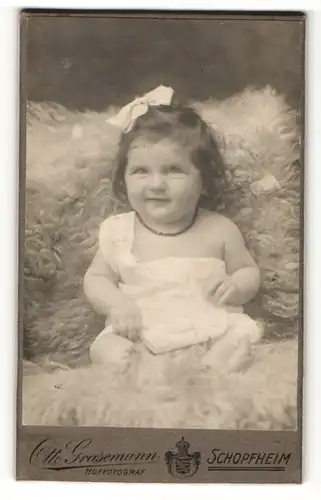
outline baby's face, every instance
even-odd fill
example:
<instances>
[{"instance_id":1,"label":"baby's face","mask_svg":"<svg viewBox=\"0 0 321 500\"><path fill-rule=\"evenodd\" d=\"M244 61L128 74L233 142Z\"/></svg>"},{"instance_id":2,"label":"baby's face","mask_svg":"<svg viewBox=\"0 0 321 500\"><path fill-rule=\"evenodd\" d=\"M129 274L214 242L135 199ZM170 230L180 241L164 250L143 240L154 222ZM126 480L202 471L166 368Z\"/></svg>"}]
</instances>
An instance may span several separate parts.
<instances>
[{"instance_id":1,"label":"baby's face","mask_svg":"<svg viewBox=\"0 0 321 500\"><path fill-rule=\"evenodd\" d=\"M167 139L154 143L141 139L134 142L128 154L128 161L125 173L125 182L129 201L133 209L141 215L164 224L178 222L189 214L194 212L202 191L202 180L199 172L195 167L182 147Z\"/></svg>"}]
</instances>

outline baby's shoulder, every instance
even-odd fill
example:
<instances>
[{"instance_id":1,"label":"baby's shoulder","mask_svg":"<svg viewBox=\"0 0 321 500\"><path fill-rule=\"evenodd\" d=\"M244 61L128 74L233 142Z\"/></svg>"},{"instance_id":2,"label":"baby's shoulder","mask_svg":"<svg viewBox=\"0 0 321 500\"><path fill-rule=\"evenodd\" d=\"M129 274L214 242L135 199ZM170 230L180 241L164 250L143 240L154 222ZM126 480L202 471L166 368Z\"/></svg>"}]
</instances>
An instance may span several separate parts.
<instances>
[{"instance_id":1,"label":"baby's shoulder","mask_svg":"<svg viewBox=\"0 0 321 500\"><path fill-rule=\"evenodd\" d=\"M208 224L210 226L226 230L230 230L237 229L237 225L229 218L219 213L210 211L205 209L203 209L201 213L203 221L204 224Z\"/></svg>"},{"instance_id":2,"label":"baby's shoulder","mask_svg":"<svg viewBox=\"0 0 321 500\"><path fill-rule=\"evenodd\" d=\"M202 216L203 214L203 223L207 231L211 234L217 238L218 234L222 240L232 240L240 237L240 231L237 225L229 218L219 213L206 210L204 210Z\"/></svg>"}]
</instances>

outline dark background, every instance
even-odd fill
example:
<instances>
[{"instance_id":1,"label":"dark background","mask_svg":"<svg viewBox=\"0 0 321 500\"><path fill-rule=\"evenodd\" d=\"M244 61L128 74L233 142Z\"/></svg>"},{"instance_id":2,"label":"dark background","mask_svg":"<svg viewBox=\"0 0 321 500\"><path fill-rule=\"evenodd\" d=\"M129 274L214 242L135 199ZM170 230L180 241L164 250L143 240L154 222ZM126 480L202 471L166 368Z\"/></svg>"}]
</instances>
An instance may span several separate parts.
<instances>
[{"instance_id":1,"label":"dark background","mask_svg":"<svg viewBox=\"0 0 321 500\"><path fill-rule=\"evenodd\" d=\"M204 100L210 97L223 99L251 85L259 87L269 84L286 97L290 105L299 108L302 94L303 26L299 21L235 20L230 21L210 20L137 19L129 18L118 19L41 17L29 19L27 35L27 79L28 99L35 101L51 101L59 103L73 110L102 110L110 105L121 105L161 84L172 86L180 99Z\"/></svg>"}]
</instances>

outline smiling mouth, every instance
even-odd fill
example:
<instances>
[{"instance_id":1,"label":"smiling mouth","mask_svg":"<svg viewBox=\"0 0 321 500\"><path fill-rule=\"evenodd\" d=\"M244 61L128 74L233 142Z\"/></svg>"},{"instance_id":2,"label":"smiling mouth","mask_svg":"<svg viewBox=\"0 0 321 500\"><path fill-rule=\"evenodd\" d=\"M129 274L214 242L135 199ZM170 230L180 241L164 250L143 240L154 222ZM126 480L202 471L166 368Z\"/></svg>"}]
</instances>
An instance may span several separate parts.
<instances>
[{"instance_id":1,"label":"smiling mouth","mask_svg":"<svg viewBox=\"0 0 321 500\"><path fill-rule=\"evenodd\" d=\"M146 201L161 202L167 202L171 201L169 199L161 198L147 198Z\"/></svg>"}]
</instances>

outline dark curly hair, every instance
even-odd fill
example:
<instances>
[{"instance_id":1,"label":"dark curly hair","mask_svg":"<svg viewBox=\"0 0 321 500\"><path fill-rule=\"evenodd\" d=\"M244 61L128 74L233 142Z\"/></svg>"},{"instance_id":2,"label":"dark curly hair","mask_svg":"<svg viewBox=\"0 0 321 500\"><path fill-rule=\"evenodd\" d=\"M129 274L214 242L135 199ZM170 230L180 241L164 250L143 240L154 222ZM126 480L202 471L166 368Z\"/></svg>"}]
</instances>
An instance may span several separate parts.
<instances>
[{"instance_id":1,"label":"dark curly hair","mask_svg":"<svg viewBox=\"0 0 321 500\"><path fill-rule=\"evenodd\" d=\"M123 202L127 202L127 195L124 177L130 148L133 142L137 139L143 137L152 142L167 138L184 147L189 153L192 163L200 173L203 184L204 193L200 196L199 205L204 208L215 210L219 208L222 203L222 196L227 186L226 168L213 131L209 125L205 123L194 109L180 104L172 105L151 106L146 113L138 118L130 131L122 134L112 181L112 188L115 196Z\"/></svg>"}]
</instances>

